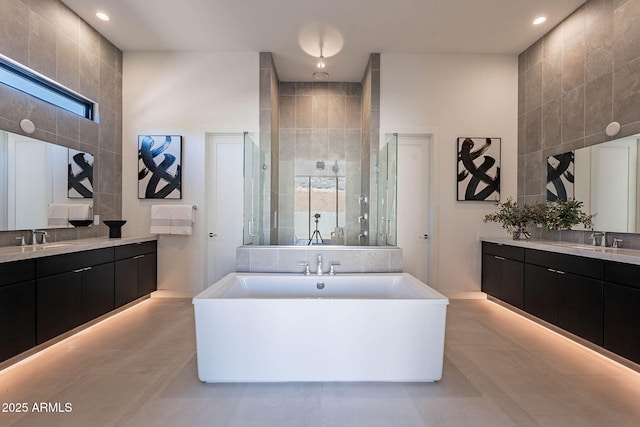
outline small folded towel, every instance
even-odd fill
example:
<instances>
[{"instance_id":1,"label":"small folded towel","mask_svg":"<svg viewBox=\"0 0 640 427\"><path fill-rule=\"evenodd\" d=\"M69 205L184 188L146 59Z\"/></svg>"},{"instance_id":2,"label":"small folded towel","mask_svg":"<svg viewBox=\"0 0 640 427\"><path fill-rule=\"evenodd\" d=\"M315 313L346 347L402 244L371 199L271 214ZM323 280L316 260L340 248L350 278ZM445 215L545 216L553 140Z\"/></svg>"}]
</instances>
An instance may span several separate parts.
<instances>
[{"instance_id":1,"label":"small folded towel","mask_svg":"<svg viewBox=\"0 0 640 427\"><path fill-rule=\"evenodd\" d=\"M173 205L172 207L171 228L170 233L176 235L192 235L193 219L193 210L194 210L192 205Z\"/></svg>"},{"instance_id":2,"label":"small folded towel","mask_svg":"<svg viewBox=\"0 0 640 427\"><path fill-rule=\"evenodd\" d=\"M68 214L70 219L90 219L90 210L91 206L88 204L69 204L69 210Z\"/></svg>"},{"instance_id":3,"label":"small folded towel","mask_svg":"<svg viewBox=\"0 0 640 427\"><path fill-rule=\"evenodd\" d=\"M151 205L151 213L150 234L171 234L171 229L172 205Z\"/></svg>"},{"instance_id":4,"label":"small folded towel","mask_svg":"<svg viewBox=\"0 0 640 427\"><path fill-rule=\"evenodd\" d=\"M69 212L69 205L65 204L53 203L48 206L48 214L47 214L49 226L68 226Z\"/></svg>"}]
</instances>

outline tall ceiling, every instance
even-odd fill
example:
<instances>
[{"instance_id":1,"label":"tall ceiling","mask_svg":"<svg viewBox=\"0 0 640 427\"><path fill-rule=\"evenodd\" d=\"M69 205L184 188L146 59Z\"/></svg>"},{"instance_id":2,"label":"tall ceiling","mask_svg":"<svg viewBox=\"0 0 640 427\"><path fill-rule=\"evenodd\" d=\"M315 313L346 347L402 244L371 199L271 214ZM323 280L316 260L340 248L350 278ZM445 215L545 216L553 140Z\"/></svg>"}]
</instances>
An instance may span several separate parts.
<instances>
[{"instance_id":1,"label":"tall ceiling","mask_svg":"<svg viewBox=\"0 0 640 427\"><path fill-rule=\"evenodd\" d=\"M519 54L583 4L583 0L274 0L61 0L69 7L124 52L139 51L272 52L281 81L310 81L322 49L331 81L360 81L370 53L448 53L471 54ZM99 21L94 14L99 10L106 12L112 19L107 22ZM531 21L540 14L549 18L542 25L534 26Z\"/></svg>"}]
</instances>

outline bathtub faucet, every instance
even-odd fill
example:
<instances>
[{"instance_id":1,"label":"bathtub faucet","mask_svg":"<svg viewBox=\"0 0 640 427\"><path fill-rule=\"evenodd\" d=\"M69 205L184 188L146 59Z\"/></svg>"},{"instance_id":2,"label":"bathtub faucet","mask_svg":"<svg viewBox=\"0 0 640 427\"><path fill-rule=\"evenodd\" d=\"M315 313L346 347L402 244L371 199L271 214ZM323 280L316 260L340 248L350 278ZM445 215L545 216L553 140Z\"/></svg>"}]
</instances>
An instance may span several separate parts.
<instances>
[{"instance_id":1,"label":"bathtub faucet","mask_svg":"<svg viewBox=\"0 0 640 427\"><path fill-rule=\"evenodd\" d=\"M318 255L318 261L317 272L317 276L321 276L323 275L322 262L322 256L320 255Z\"/></svg>"}]
</instances>

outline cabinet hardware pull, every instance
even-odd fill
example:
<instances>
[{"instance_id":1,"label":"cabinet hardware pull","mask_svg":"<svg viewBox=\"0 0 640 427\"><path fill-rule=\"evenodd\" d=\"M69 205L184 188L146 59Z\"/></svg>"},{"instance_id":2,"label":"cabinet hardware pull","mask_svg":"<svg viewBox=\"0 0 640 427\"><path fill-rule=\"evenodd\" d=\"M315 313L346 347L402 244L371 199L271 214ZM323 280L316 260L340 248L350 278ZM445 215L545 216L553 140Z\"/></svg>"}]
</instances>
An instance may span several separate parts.
<instances>
[{"instance_id":1,"label":"cabinet hardware pull","mask_svg":"<svg viewBox=\"0 0 640 427\"><path fill-rule=\"evenodd\" d=\"M139 255L137 256L136 256L132 259L139 259L144 258L145 255Z\"/></svg>"},{"instance_id":2,"label":"cabinet hardware pull","mask_svg":"<svg viewBox=\"0 0 640 427\"><path fill-rule=\"evenodd\" d=\"M555 272L559 274L565 275L564 274L566 273L563 271L556 270Z\"/></svg>"},{"instance_id":3,"label":"cabinet hardware pull","mask_svg":"<svg viewBox=\"0 0 640 427\"><path fill-rule=\"evenodd\" d=\"M495 259L502 260L507 260L503 257L497 256L494 256Z\"/></svg>"},{"instance_id":4,"label":"cabinet hardware pull","mask_svg":"<svg viewBox=\"0 0 640 427\"><path fill-rule=\"evenodd\" d=\"M546 269L550 272L554 273L558 272L555 270L550 268Z\"/></svg>"},{"instance_id":5,"label":"cabinet hardware pull","mask_svg":"<svg viewBox=\"0 0 640 427\"><path fill-rule=\"evenodd\" d=\"M92 270L92 267L87 267L82 270L83 271L87 271Z\"/></svg>"},{"instance_id":6,"label":"cabinet hardware pull","mask_svg":"<svg viewBox=\"0 0 640 427\"><path fill-rule=\"evenodd\" d=\"M73 273L82 273L80 272L84 271L83 267L82 269L73 270Z\"/></svg>"}]
</instances>

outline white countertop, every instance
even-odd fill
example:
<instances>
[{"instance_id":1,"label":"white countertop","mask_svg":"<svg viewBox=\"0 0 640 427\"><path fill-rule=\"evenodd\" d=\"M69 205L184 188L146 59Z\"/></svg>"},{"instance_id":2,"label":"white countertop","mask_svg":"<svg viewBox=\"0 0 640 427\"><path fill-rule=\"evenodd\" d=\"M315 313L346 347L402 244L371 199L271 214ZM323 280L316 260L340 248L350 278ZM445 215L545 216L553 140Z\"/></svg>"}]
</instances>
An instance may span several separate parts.
<instances>
[{"instance_id":1,"label":"white countertop","mask_svg":"<svg viewBox=\"0 0 640 427\"><path fill-rule=\"evenodd\" d=\"M617 262L640 265L640 250L620 248L603 247L567 242L563 242L543 240L516 240L505 238L481 237L480 240L486 242L546 251L579 256Z\"/></svg>"},{"instance_id":2,"label":"white countertop","mask_svg":"<svg viewBox=\"0 0 640 427\"><path fill-rule=\"evenodd\" d=\"M30 259L42 257L96 249L112 247L143 242L157 240L157 235L145 235L139 236L116 238L100 237L65 241L34 245L16 246L0 247L0 263Z\"/></svg>"}]
</instances>

